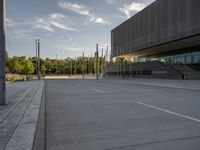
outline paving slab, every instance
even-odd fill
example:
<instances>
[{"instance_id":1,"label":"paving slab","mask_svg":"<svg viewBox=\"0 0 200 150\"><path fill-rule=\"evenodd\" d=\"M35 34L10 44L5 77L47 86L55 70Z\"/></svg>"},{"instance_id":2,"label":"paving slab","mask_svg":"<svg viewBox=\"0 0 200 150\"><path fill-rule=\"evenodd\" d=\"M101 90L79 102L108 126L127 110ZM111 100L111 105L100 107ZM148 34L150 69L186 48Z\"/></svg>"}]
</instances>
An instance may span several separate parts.
<instances>
[{"instance_id":1,"label":"paving slab","mask_svg":"<svg viewBox=\"0 0 200 150\"><path fill-rule=\"evenodd\" d=\"M151 80L151 85L145 85L143 80L139 85L139 79L137 84L131 83L133 81L111 80L69 80L65 79L61 80L47 80L46 99L46 112L47 150L106 150L153 150L157 149L168 150L180 150L185 149L200 150L200 107L200 93L196 85L194 86L192 82L187 82L190 88L176 80L170 81L166 87L164 83L167 80ZM187 119L190 117L197 119L195 120ZM168 85L177 85L177 87L169 86Z\"/></svg>"},{"instance_id":2,"label":"paving slab","mask_svg":"<svg viewBox=\"0 0 200 150\"><path fill-rule=\"evenodd\" d=\"M200 90L200 80L178 80L162 79L149 79L141 78L135 79L137 78L133 78L131 79L119 80L113 79L109 79L107 80L112 80L114 82L123 83L128 84L126 83L132 84L136 84L150 86L154 86L170 88L174 88L192 90Z\"/></svg>"},{"instance_id":3,"label":"paving slab","mask_svg":"<svg viewBox=\"0 0 200 150\"><path fill-rule=\"evenodd\" d=\"M0 106L0 138L2 142L0 142L0 150L27 150L32 149L36 130L37 125L41 99L44 86L44 81L42 80L39 81L35 80L36 81L21 82L11 83L7 84L6 90L7 92L7 105L5 106Z\"/></svg>"}]
</instances>

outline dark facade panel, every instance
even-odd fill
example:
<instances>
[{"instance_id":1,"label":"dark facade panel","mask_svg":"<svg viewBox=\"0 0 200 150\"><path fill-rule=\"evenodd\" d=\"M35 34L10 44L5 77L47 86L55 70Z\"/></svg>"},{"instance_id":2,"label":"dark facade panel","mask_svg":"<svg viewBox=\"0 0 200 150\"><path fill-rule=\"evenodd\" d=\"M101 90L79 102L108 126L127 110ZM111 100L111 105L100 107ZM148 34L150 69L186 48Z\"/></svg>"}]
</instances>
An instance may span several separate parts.
<instances>
[{"instance_id":1,"label":"dark facade panel","mask_svg":"<svg viewBox=\"0 0 200 150\"><path fill-rule=\"evenodd\" d=\"M167 43L179 40L184 38L189 37L200 35L200 0L157 0L149 6L117 27L111 31L111 39L112 55L113 57L125 54L132 53L137 52L135 51L143 50L149 47L153 47Z\"/></svg>"}]
</instances>

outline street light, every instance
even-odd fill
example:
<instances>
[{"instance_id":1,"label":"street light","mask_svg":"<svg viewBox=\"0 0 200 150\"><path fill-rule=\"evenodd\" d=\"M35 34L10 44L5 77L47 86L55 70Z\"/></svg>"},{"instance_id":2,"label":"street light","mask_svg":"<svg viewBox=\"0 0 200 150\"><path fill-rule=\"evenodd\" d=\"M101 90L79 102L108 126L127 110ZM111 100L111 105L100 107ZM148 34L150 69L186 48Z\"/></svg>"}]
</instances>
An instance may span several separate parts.
<instances>
[{"instance_id":1,"label":"street light","mask_svg":"<svg viewBox=\"0 0 200 150\"><path fill-rule=\"evenodd\" d=\"M38 76L38 40L35 40L36 52L36 76Z\"/></svg>"},{"instance_id":2,"label":"street light","mask_svg":"<svg viewBox=\"0 0 200 150\"><path fill-rule=\"evenodd\" d=\"M74 73L76 76L77 72L77 67L76 60L76 56L75 58L75 65L74 69L75 68Z\"/></svg>"},{"instance_id":3,"label":"street light","mask_svg":"<svg viewBox=\"0 0 200 150\"><path fill-rule=\"evenodd\" d=\"M70 59L70 72L72 78L73 72L73 59Z\"/></svg>"},{"instance_id":4,"label":"street light","mask_svg":"<svg viewBox=\"0 0 200 150\"><path fill-rule=\"evenodd\" d=\"M6 29L5 20L5 0L1 0L0 3L0 105L5 105L6 103L6 95L5 78L5 27Z\"/></svg>"},{"instance_id":5,"label":"street light","mask_svg":"<svg viewBox=\"0 0 200 150\"><path fill-rule=\"evenodd\" d=\"M39 81L41 77L40 66L40 39L36 39L38 40L35 40L36 44L36 74L37 74Z\"/></svg>"},{"instance_id":6,"label":"street light","mask_svg":"<svg viewBox=\"0 0 200 150\"><path fill-rule=\"evenodd\" d=\"M82 55L83 59L83 62L82 67L83 65L82 70L82 76L84 80L85 71L85 67L84 69L85 65L85 61L84 58L85 60L84 55L84 50L83 52L83 57Z\"/></svg>"},{"instance_id":7,"label":"street light","mask_svg":"<svg viewBox=\"0 0 200 150\"><path fill-rule=\"evenodd\" d=\"M96 78L98 81L99 77L99 55L98 46L98 42L96 45Z\"/></svg>"},{"instance_id":8,"label":"street light","mask_svg":"<svg viewBox=\"0 0 200 150\"><path fill-rule=\"evenodd\" d=\"M58 63L57 58L58 60L58 55L56 53L56 75L58 71Z\"/></svg>"},{"instance_id":9,"label":"street light","mask_svg":"<svg viewBox=\"0 0 200 150\"><path fill-rule=\"evenodd\" d=\"M40 66L40 39L38 39L38 77L39 81L41 77Z\"/></svg>"},{"instance_id":10,"label":"street light","mask_svg":"<svg viewBox=\"0 0 200 150\"><path fill-rule=\"evenodd\" d=\"M101 62L101 77L103 77L103 73L104 65L104 55L103 57L104 54L103 49L102 47L102 51Z\"/></svg>"}]
</instances>

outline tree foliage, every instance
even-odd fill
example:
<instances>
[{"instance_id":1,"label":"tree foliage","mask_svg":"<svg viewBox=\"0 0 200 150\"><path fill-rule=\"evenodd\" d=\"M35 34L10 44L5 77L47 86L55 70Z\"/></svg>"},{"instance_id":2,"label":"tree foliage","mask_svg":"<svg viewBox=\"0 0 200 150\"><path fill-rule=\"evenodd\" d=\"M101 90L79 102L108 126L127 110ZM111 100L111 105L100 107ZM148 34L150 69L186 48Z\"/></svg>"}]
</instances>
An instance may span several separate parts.
<instances>
[{"instance_id":1,"label":"tree foliage","mask_svg":"<svg viewBox=\"0 0 200 150\"><path fill-rule=\"evenodd\" d=\"M23 67L22 71L24 75L32 75L33 74L35 69L33 64L31 60L26 60Z\"/></svg>"},{"instance_id":2,"label":"tree foliage","mask_svg":"<svg viewBox=\"0 0 200 150\"><path fill-rule=\"evenodd\" d=\"M87 73L89 74L94 73L96 72L97 60L95 57L85 57L83 60L83 57L78 57L75 59L74 59L67 57L68 58L59 60L47 58L45 59L40 59L40 68L42 75L49 74L78 74ZM20 56L22 57L15 56L11 58L10 58L7 53L6 58L6 73L18 74L25 75L29 75L36 74L36 64L37 60L36 57L31 57L27 58L24 56ZM101 74L101 70L104 59L100 57L99 60L99 71Z\"/></svg>"},{"instance_id":3,"label":"tree foliage","mask_svg":"<svg viewBox=\"0 0 200 150\"><path fill-rule=\"evenodd\" d=\"M41 67L41 72L43 76L45 76L46 68L43 64Z\"/></svg>"}]
</instances>

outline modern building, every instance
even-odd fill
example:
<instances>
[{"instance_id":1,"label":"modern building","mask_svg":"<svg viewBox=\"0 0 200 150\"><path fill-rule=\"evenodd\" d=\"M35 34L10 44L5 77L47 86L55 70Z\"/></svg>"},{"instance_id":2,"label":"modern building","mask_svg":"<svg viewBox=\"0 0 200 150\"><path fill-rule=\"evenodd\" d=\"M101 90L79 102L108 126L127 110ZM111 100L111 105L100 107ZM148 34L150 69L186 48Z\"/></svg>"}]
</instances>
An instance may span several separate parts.
<instances>
[{"instance_id":1,"label":"modern building","mask_svg":"<svg viewBox=\"0 0 200 150\"><path fill-rule=\"evenodd\" d=\"M123 66L124 71L119 70L119 66L115 66L115 68L107 68L107 75L122 75L132 77L141 75L145 76L142 72L149 71L149 74L145 77L153 77L166 78L170 76L170 78L181 78L185 76L191 76L191 78L196 78L200 77L198 70L200 70L200 8L200 0L156 0L156 1L132 17L115 28L111 32L111 57L132 58L132 61L137 63L136 64L128 65ZM168 68L170 68L177 72L177 75L180 74L179 77L172 73L171 76ZM154 63L158 67L154 71ZM156 70L158 74L153 75ZM159 69L158 64L162 67ZM192 73L196 75L192 77ZM167 67L165 70L164 67ZM134 69L137 68L137 71Z\"/></svg>"}]
</instances>

